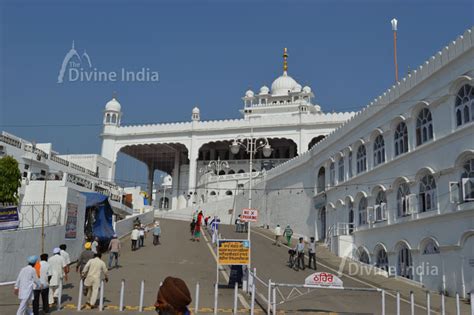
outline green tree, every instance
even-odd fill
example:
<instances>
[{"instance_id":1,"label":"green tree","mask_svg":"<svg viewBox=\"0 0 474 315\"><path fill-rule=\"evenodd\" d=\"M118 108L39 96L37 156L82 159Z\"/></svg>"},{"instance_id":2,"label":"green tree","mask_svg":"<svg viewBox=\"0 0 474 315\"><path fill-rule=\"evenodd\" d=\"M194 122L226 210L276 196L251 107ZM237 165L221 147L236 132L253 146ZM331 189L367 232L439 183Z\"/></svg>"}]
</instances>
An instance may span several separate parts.
<instances>
[{"instance_id":1,"label":"green tree","mask_svg":"<svg viewBox=\"0 0 474 315\"><path fill-rule=\"evenodd\" d=\"M18 190L21 185L21 174L18 166L18 162L14 158L10 156L6 156L0 159L0 203L18 203L19 199Z\"/></svg>"}]
</instances>

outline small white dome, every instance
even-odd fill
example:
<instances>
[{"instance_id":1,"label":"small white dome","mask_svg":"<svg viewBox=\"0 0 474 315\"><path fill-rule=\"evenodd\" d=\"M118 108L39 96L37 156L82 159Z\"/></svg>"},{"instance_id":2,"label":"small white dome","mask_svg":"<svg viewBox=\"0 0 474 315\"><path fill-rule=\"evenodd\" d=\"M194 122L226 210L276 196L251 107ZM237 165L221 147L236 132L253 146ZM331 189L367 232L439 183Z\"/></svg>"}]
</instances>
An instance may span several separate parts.
<instances>
[{"instance_id":1,"label":"small white dome","mask_svg":"<svg viewBox=\"0 0 474 315\"><path fill-rule=\"evenodd\" d=\"M293 90L298 84L291 76L288 76L286 71L285 71L282 76L279 77L272 83L271 88L272 95L288 95L288 92Z\"/></svg>"},{"instance_id":2,"label":"small white dome","mask_svg":"<svg viewBox=\"0 0 474 315\"><path fill-rule=\"evenodd\" d=\"M269 89L268 87L264 85L264 87L263 85L260 89L260 93L258 94L263 95L264 95L269 93Z\"/></svg>"},{"instance_id":3,"label":"small white dome","mask_svg":"<svg viewBox=\"0 0 474 315\"><path fill-rule=\"evenodd\" d=\"M303 88L303 92L307 93L311 93L311 88L309 86L306 86Z\"/></svg>"},{"instance_id":4,"label":"small white dome","mask_svg":"<svg viewBox=\"0 0 474 315\"><path fill-rule=\"evenodd\" d=\"M252 90L248 90L247 92L246 90L245 96L248 98L254 97L254 92Z\"/></svg>"},{"instance_id":5,"label":"small white dome","mask_svg":"<svg viewBox=\"0 0 474 315\"><path fill-rule=\"evenodd\" d=\"M300 84L298 84L293 88L292 92L301 92L302 88Z\"/></svg>"},{"instance_id":6,"label":"small white dome","mask_svg":"<svg viewBox=\"0 0 474 315\"><path fill-rule=\"evenodd\" d=\"M113 111L120 112L121 110L121 104L117 101L115 97L113 97L111 101L110 99L109 103L108 101L105 107L105 110L109 111Z\"/></svg>"},{"instance_id":7,"label":"small white dome","mask_svg":"<svg viewBox=\"0 0 474 315\"><path fill-rule=\"evenodd\" d=\"M194 107L192 111L193 114L199 114L200 113L200 109L198 107Z\"/></svg>"}]
</instances>

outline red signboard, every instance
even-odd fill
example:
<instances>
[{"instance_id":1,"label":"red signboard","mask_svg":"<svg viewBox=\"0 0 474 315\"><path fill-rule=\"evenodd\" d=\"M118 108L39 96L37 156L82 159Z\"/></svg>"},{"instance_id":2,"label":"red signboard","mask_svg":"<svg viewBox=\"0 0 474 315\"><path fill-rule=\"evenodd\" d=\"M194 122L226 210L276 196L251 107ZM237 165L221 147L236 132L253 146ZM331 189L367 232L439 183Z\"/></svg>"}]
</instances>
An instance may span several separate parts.
<instances>
[{"instance_id":1,"label":"red signboard","mask_svg":"<svg viewBox=\"0 0 474 315\"><path fill-rule=\"evenodd\" d=\"M240 216L241 221L248 222L257 222L258 218L258 210L256 209L251 209L245 208L242 213L241 218Z\"/></svg>"},{"instance_id":2,"label":"red signboard","mask_svg":"<svg viewBox=\"0 0 474 315\"><path fill-rule=\"evenodd\" d=\"M310 287L332 288L338 288L342 289L343 287L343 283L341 279L335 275L334 275L330 273L322 272L318 272L312 274L305 279L305 285L312 286Z\"/></svg>"}]
</instances>

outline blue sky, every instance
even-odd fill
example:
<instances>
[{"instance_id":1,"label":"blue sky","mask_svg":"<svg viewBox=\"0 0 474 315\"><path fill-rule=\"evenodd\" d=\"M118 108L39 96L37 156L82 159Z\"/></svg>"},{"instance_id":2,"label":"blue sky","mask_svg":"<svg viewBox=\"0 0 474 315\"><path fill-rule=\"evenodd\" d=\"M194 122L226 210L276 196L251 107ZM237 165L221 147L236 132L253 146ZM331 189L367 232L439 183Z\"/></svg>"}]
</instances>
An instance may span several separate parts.
<instances>
[{"instance_id":1,"label":"blue sky","mask_svg":"<svg viewBox=\"0 0 474 315\"><path fill-rule=\"evenodd\" d=\"M201 109L201 119L238 118L244 92L249 88L257 91L264 83L268 86L282 71L282 48L289 47L289 74L303 85L310 85L316 95L316 102L326 111L356 111L393 84L393 43L390 21L395 16L399 21L398 45L400 74L405 74L409 66L413 69L474 24L473 1L222 1L30 1L6 1L0 3L0 129L37 142L53 142L54 148L61 153L100 153L100 132L104 105L116 90L124 113L123 124L190 120L191 110L197 104ZM159 83L115 82L68 82L58 85L57 78L61 63L73 40L80 54L85 49L92 59L93 66L108 71L124 68L136 70L146 67L159 72Z\"/></svg>"}]
</instances>

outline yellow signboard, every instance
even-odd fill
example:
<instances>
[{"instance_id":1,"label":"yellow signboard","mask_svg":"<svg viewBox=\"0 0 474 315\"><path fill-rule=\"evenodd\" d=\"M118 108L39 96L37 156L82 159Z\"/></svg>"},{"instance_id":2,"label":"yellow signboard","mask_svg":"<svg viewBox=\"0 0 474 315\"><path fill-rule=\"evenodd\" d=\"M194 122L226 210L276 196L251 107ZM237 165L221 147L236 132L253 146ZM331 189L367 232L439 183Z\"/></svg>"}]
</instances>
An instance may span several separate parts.
<instances>
[{"instance_id":1,"label":"yellow signboard","mask_svg":"<svg viewBox=\"0 0 474 315\"><path fill-rule=\"evenodd\" d=\"M218 265L248 265L250 261L250 240L227 240L218 240Z\"/></svg>"}]
</instances>

